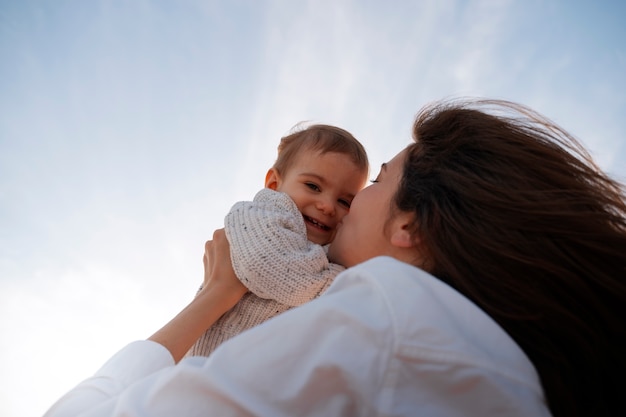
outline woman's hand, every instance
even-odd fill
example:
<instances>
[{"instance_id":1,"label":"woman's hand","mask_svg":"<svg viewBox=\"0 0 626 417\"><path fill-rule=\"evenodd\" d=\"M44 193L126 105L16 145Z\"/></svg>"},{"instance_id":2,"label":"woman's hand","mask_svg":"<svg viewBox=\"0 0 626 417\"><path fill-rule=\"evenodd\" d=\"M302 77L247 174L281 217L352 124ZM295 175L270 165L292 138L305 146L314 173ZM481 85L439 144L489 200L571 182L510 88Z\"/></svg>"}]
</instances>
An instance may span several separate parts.
<instances>
[{"instance_id":1,"label":"woman's hand","mask_svg":"<svg viewBox=\"0 0 626 417\"><path fill-rule=\"evenodd\" d=\"M230 255L230 247L224 229L218 229L214 231L213 238L205 243L205 250L203 258L204 270L204 280L201 292L207 290L218 291L227 299L232 303L231 307L235 305L248 290L237 277L232 266Z\"/></svg>"},{"instance_id":2,"label":"woman's hand","mask_svg":"<svg viewBox=\"0 0 626 417\"><path fill-rule=\"evenodd\" d=\"M230 258L230 248L223 229L219 229L214 232L213 240L205 242L205 250L203 258L204 270L204 284L202 289L188 306L163 327L151 336L149 340L159 343L168 349L176 363L180 360L200 336L240 300L247 290L235 275Z\"/></svg>"}]
</instances>

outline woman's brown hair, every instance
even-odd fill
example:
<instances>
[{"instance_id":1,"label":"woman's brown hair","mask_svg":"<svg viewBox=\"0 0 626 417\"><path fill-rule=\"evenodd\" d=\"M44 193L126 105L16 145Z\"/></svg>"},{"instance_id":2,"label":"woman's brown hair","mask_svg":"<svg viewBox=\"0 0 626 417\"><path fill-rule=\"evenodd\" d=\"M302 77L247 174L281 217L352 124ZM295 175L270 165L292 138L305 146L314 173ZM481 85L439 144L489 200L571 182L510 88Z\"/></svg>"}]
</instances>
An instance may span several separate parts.
<instances>
[{"instance_id":1,"label":"woman's brown hair","mask_svg":"<svg viewBox=\"0 0 626 417\"><path fill-rule=\"evenodd\" d=\"M556 416L623 415L623 380L626 369L624 333L626 316L626 199L624 186L599 170L583 147L570 135L550 121L524 106L504 101L466 100L435 103L421 110L414 123L414 143L410 146L395 203L400 210L414 212L417 219L413 233L421 239L430 272L469 298L494 319L523 349L538 371L551 412Z\"/></svg>"}]
</instances>

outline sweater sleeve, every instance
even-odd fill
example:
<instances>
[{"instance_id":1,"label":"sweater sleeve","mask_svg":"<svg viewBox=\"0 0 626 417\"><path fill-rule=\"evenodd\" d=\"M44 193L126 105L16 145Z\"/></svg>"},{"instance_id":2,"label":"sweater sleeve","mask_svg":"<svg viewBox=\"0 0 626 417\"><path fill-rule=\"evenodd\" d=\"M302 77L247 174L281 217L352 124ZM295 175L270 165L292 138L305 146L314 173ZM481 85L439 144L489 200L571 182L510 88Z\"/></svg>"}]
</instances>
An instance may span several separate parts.
<instances>
[{"instance_id":1,"label":"sweater sleeve","mask_svg":"<svg viewBox=\"0 0 626 417\"><path fill-rule=\"evenodd\" d=\"M263 188L252 201L237 202L225 218L225 230L230 246L232 264L236 275L249 290L261 298L271 299L290 306L298 306L316 297L326 289L338 273L344 270L342 266L328 262L324 247L308 241L304 222L301 214L292 199L286 194Z\"/></svg>"}]
</instances>

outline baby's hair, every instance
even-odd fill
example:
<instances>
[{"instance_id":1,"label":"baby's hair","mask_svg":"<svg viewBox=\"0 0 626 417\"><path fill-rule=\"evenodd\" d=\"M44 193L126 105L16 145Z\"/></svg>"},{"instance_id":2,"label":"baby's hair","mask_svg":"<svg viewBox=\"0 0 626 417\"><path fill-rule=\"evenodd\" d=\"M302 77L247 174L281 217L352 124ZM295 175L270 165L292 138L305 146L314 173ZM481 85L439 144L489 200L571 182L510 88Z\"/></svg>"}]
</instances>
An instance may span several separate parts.
<instances>
[{"instance_id":1,"label":"baby's hair","mask_svg":"<svg viewBox=\"0 0 626 417\"><path fill-rule=\"evenodd\" d=\"M366 152L363 146L352 134L345 130L331 125L317 124L302 128L303 124L299 123L292 129L292 133L282 138L278 147L278 156L273 166L282 176L289 169L294 162L298 154L302 151L318 151L322 154L332 152L347 155L356 166L361 170L369 172L369 164Z\"/></svg>"}]
</instances>

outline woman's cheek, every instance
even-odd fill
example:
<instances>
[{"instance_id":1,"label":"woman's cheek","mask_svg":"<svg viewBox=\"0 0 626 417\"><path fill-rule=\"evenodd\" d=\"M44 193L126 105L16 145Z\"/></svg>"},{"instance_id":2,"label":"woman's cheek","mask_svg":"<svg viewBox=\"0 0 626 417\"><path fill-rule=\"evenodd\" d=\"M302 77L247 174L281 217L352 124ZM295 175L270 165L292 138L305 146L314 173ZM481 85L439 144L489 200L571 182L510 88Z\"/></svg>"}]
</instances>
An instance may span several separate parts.
<instances>
[{"instance_id":1,"label":"woman's cheek","mask_svg":"<svg viewBox=\"0 0 626 417\"><path fill-rule=\"evenodd\" d=\"M345 244L346 242L346 237L344 234L344 228L343 223L337 231L334 239L329 248L328 257L330 261L339 264L344 265L344 256L346 248Z\"/></svg>"}]
</instances>

